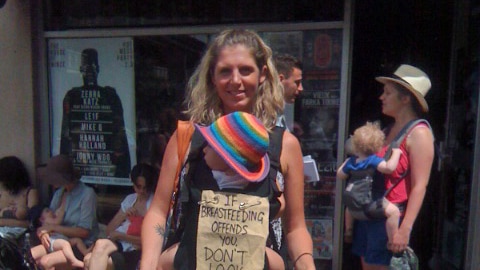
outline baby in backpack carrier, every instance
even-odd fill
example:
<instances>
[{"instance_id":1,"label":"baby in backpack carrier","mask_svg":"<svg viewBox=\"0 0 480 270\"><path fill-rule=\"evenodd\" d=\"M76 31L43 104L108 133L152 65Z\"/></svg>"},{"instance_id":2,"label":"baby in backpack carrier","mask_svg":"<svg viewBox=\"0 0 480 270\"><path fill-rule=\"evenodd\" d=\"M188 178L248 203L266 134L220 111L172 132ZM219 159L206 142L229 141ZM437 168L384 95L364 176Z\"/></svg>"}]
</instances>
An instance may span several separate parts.
<instances>
[{"instance_id":1,"label":"baby in backpack carrier","mask_svg":"<svg viewBox=\"0 0 480 270\"><path fill-rule=\"evenodd\" d=\"M267 152L269 141L268 132L260 121L254 116L250 114L241 112L235 112L221 117L209 126L205 126L195 125L196 129L201 133L207 143L203 148L204 158L205 162L211 170L220 190L229 189L243 189L252 182L260 182L264 179L270 168L270 164ZM164 250L160 257L159 262L162 270L170 269L174 269L173 264L174 258L178 248L179 242ZM281 270L285 269L283 260L280 255L267 246L265 252L268 265L270 270ZM232 130L241 125L244 130Z\"/></svg>"},{"instance_id":2,"label":"baby in backpack carrier","mask_svg":"<svg viewBox=\"0 0 480 270\"><path fill-rule=\"evenodd\" d=\"M396 170L402 151L398 148L393 148L391 156L388 160L379 157L375 155L381 148L384 144L385 140L385 135L376 123L367 122L364 126L357 128L349 141L350 145L346 146L348 152L353 155L345 160L341 166L337 170L337 179L342 180L348 180L352 175L363 171L367 174L376 170L384 174L390 174ZM383 196L379 205L378 201L372 201L367 205L363 209L365 216L369 217L373 215L372 211L381 211L381 215L387 218L386 223L387 234L390 242L398 229L400 217L400 212L399 208L384 197ZM352 242L354 216L347 205L345 213L345 225L344 242ZM373 177L373 174L366 176ZM350 188L347 184L347 190ZM371 194L368 194L369 199Z\"/></svg>"}]
</instances>

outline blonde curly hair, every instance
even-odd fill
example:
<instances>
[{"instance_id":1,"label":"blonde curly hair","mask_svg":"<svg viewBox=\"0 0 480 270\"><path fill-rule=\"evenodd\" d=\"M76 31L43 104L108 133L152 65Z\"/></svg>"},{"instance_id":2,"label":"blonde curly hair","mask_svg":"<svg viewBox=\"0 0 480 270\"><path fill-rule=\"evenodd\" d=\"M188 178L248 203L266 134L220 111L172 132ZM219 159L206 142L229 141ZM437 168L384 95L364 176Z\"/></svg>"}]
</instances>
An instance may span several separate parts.
<instances>
[{"instance_id":1,"label":"blonde curly hair","mask_svg":"<svg viewBox=\"0 0 480 270\"><path fill-rule=\"evenodd\" d=\"M353 136L351 137L352 149L354 153L362 153L366 155L366 156L371 155L376 153L380 150L383 145L385 140L385 136L384 132L380 128L380 124L373 122L367 122L366 124L360 127L355 130Z\"/></svg>"},{"instance_id":2,"label":"blonde curly hair","mask_svg":"<svg viewBox=\"0 0 480 270\"><path fill-rule=\"evenodd\" d=\"M261 120L267 130L271 130L275 125L278 114L283 112L284 105L283 88L279 80L278 74L273 64L272 57L272 51L264 42L257 33L250 30L238 29L230 29L222 32L215 38L208 48L190 79L187 85L185 104L187 109L184 112L191 120L197 123L208 125L223 115L222 103L212 82L213 73L219 54L224 48L239 45L245 46L251 53L259 70L266 66L266 77L263 83L259 85L252 109L249 113L251 113Z\"/></svg>"}]
</instances>

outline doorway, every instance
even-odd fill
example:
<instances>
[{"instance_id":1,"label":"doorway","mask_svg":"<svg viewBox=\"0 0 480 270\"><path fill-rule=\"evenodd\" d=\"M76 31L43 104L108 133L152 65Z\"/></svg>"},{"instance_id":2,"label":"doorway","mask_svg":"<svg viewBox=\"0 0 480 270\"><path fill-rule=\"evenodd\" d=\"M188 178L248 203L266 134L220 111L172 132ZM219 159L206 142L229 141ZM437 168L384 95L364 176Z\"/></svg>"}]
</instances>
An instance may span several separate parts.
<instances>
[{"instance_id":1,"label":"doorway","mask_svg":"<svg viewBox=\"0 0 480 270\"><path fill-rule=\"evenodd\" d=\"M350 118L348 131L350 132L367 121L381 120L383 126L387 125L391 120L382 115L378 98L381 93L381 85L374 80L375 76L391 74L397 66L403 63L412 64L419 67L429 75L432 81L432 88L426 97L430 107L428 119L434 131L436 144L438 148L424 202L412 232L410 244L418 255L421 269L471 269L466 265L467 243L470 236L468 228L473 226L469 216L472 206L472 188L475 184L474 154L478 116L479 68L478 55L479 11L480 5L477 1L420 1L409 0L405 1L356 1L354 9L354 24L352 66ZM358 258L350 257L348 246L344 246L343 269L359 269Z\"/></svg>"}]
</instances>

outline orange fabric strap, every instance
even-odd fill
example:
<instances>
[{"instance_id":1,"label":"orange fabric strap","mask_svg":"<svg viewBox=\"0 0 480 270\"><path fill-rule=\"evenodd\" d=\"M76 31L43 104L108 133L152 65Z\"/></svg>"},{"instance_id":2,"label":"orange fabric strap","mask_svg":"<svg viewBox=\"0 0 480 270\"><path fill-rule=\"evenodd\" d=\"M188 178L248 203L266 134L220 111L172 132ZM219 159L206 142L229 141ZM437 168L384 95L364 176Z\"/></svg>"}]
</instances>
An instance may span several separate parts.
<instances>
[{"instance_id":1,"label":"orange fabric strap","mask_svg":"<svg viewBox=\"0 0 480 270\"><path fill-rule=\"evenodd\" d=\"M192 122L186 121L178 120L177 125L177 141L178 163L175 176L173 191L174 193L173 199L176 194L178 190L178 186L179 178L180 173L185 160L185 156L189 147L192 136L195 128ZM172 199L172 207L175 202Z\"/></svg>"}]
</instances>

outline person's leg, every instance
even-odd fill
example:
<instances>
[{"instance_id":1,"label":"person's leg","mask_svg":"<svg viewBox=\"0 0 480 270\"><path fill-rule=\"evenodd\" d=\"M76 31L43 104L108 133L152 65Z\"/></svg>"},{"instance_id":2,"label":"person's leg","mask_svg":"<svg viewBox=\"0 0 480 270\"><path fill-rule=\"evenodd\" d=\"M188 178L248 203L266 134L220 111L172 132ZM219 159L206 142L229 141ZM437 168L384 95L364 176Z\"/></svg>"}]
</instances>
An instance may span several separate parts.
<instances>
[{"instance_id":1,"label":"person's leg","mask_svg":"<svg viewBox=\"0 0 480 270\"><path fill-rule=\"evenodd\" d=\"M91 252L86 254L85 255L83 260L84 264L84 270L88 270L90 269L89 265L90 267L90 259L92 254Z\"/></svg>"},{"instance_id":2,"label":"person's leg","mask_svg":"<svg viewBox=\"0 0 480 270\"><path fill-rule=\"evenodd\" d=\"M388 243L391 243L393 240L393 236L397 233L399 225L400 217L400 211L398 207L394 204L390 202L386 199L384 199L383 204L385 211L385 216L387 217L386 224L386 228L388 239Z\"/></svg>"},{"instance_id":3,"label":"person's leg","mask_svg":"<svg viewBox=\"0 0 480 270\"><path fill-rule=\"evenodd\" d=\"M344 242L349 243L351 243L353 238L353 231L354 219L349 210L347 209L349 208L345 208L345 227L344 238Z\"/></svg>"},{"instance_id":4,"label":"person's leg","mask_svg":"<svg viewBox=\"0 0 480 270\"><path fill-rule=\"evenodd\" d=\"M42 245L38 245L31 248L31 253L34 260L38 263L39 259L45 255L47 254L47 252L46 248Z\"/></svg>"},{"instance_id":5,"label":"person's leg","mask_svg":"<svg viewBox=\"0 0 480 270\"><path fill-rule=\"evenodd\" d=\"M87 246L86 246L81 238L70 238L69 241L72 247L76 247L83 255L85 255L90 252L93 247L87 248Z\"/></svg>"},{"instance_id":6,"label":"person's leg","mask_svg":"<svg viewBox=\"0 0 480 270\"><path fill-rule=\"evenodd\" d=\"M68 265L68 261L63 251L58 250L60 251L55 251L47 254L41 257L39 261L39 264L43 269L48 270L53 270L57 268L58 267L65 267Z\"/></svg>"},{"instance_id":7,"label":"person's leg","mask_svg":"<svg viewBox=\"0 0 480 270\"><path fill-rule=\"evenodd\" d=\"M90 258L89 269L92 270L104 270L108 267L112 267L112 259L110 258L110 254L118 250L115 243L108 239L100 239L96 241L92 250L92 254Z\"/></svg>"},{"instance_id":8,"label":"person's leg","mask_svg":"<svg viewBox=\"0 0 480 270\"><path fill-rule=\"evenodd\" d=\"M281 256L276 252L270 248L267 247L266 250L266 258L267 256L269 270L285 270L285 264Z\"/></svg>"},{"instance_id":9,"label":"person's leg","mask_svg":"<svg viewBox=\"0 0 480 270\"><path fill-rule=\"evenodd\" d=\"M63 239L56 239L53 244L53 250L57 251L60 250L64 253L65 256L68 261L73 267L77 267L82 268L84 267L84 263L76 258L72 249L72 247L68 241Z\"/></svg>"}]
</instances>

